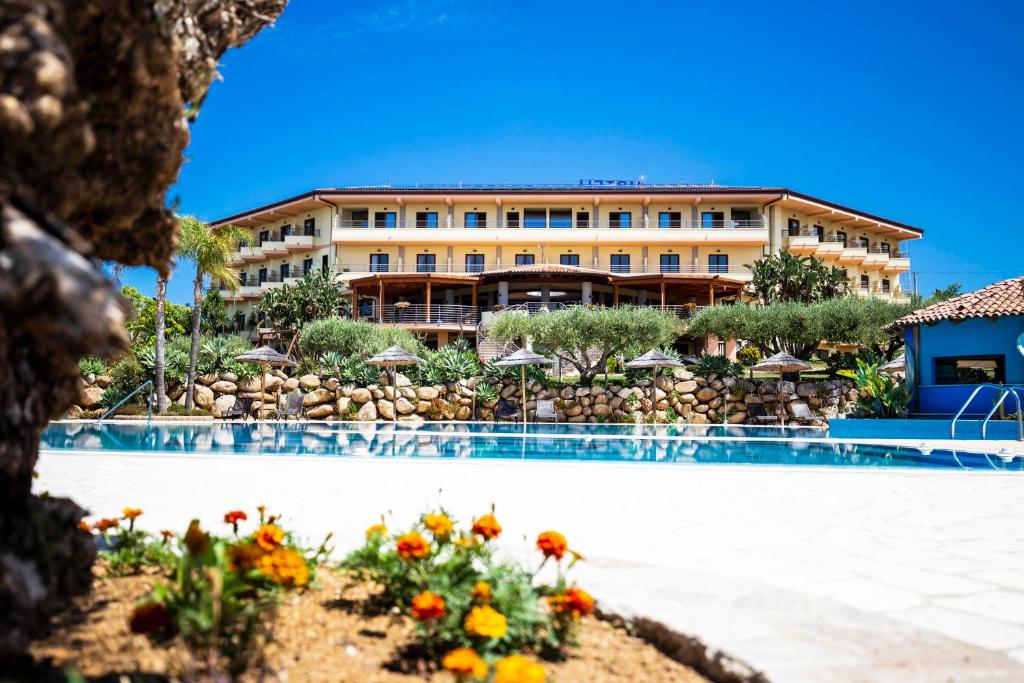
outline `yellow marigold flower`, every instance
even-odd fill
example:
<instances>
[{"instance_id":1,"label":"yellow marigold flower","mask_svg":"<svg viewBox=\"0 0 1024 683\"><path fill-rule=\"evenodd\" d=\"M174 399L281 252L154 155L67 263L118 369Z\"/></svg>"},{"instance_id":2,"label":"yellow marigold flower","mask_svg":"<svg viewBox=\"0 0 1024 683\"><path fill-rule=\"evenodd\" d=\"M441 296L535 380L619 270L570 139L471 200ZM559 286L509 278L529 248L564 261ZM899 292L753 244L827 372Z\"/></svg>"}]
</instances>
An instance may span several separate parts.
<instances>
[{"instance_id":1,"label":"yellow marigold flower","mask_svg":"<svg viewBox=\"0 0 1024 683\"><path fill-rule=\"evenodd\" d=\"M488 540L496 538L501 534L502 528L493 514L486 514L473 521L472 529L473 533L481 536Z\"/></svg>"},{"instance_id":2,"label":"yellow marigold flower","mask_svg":"<svg viewBox=\"0 0 1024 683\"><path fill-rule=\"evenodd\" d=\"M494 683L543 683L545 679L545 672L542 666L522 655L510 655L495 662L495 676Z\"/></svg>"},{"instance_id":3,"label":"yellow marigold flower","mask_svg":"<svg viewBox=\"0 0 1024 683\"><path fill-rule=\"evenodd\" d=\"M537 539L536 544L537 548L542 552L545 557L553 557L558 560L561 560L567 550L567 542L565 537L561 533L554 531L547 531L540 534Z\"/></svg>"},{"instance_id":4,"label":"yellow marigold flower","mask_svg":"<svg viewBox=\"0 0 1024 683\"><path fill-rule=\"evenodd\" d=\"M307 563L300 553L291 548L278 547L271 551L263 554L256 560L256 566L260 572L275 582L282 585L299 587L307 584L310 578Z\"/></svg>"},{"instance_id":5,"label":"yellow marigold flower","mask_svg":"<svg viewBox=\"0 0 1024 683\"><path fill-rule=\"evenodd\" d=\"M489 583L485 581L477 581L472 591L472 595L475 600L479 602L486 602L490 600L492 595Z\"/></svg>"},{"instance_id":6,"label":"yellow marigold flower","mask_svg":"<svg viewBox=\"0 0 1024 683\"><path fill-rule=\"evenodd\" d=\"M127 507L122 510L123 518L129 520L133 520L140 516L144 512L140 509L134 508L129 508Z\"/></svg>"},{"instance_id":7,"label":"yellow marigold flower","mask_svg":"<svg viewBox=\"0 0 1024 683\"><path fill-rule=\"evenodd\" d=\"M366 529L365 534L367 538L371 538L375 535L386 536L388 531L386 526L383 524L374 524Z\"/></svg>"},{"instance_id":8,"label":"yellow marigold flower","mask_svg":"<svg viewBox=\"0 0 1024 683\"><path fill-rule=\"evenodd\" d=\"M256 543L265 550L272 550L277 547L281 546L285 535L283 530L276 526L270 523L261 525L255 533L253 537Z\"/></svg>"},{"instance_id":9,"label":"yellow marigold flower","mask_svg":"<svg viewBox=\"0 0 1024 683\"><path fill-rule=\"evenodd\" d=\"M446 669L460 676L466 676L471 675L477 678L482 678L487 675L488 668L486 662L473 650L469 648L461 647L453 650L446 654L442 660L442 666Z\"/></svg>"},{"instance_id":10,"label":"yellow marigold flower","mask_svg":"<svg viewBox=\"0 0 1024 683\"><path fill-rule=\"evenodd\" d=\"M426 540L418 533L411 532L400 537L396 543L396 549L398 553L403 559L407 560L423 558L429 555L429 546Z\"/></svg>"},{"instance_id":11,"label":"yellow marigold flower","mask_svg":"<svg viewBox=\"0 0 1024 683\"><path fill-rule=\"evenodd\" d=\"M453 530L453 524L449 517L443 514L427 514L424 518L424 523L434 536L439 538L449 536Z\"/></svg>"},{"instance_id":12,"label":"yellow marigold flower","mask_svg":"<svg viewBox=\"0 0 1024 683\"><path fill-rule=\"evenodd\" d=\"M479 543L475 536L470 536L466 537L461 537L457 538L454 542L455 545L460 547L467 548L476 546Z\"/></svg>"},{"instance_id":13,"label":"yellow marigold flower","mask_svg":"<svg viewBox=\"0 0 1024 683\"><path fill-rule=\"evenodd\" d=\"M507 631L507 618L489 606L474 606L464 621L464 628L469 634L487 638L498 639L503 638Z\"/></svg>"}]
</instances>

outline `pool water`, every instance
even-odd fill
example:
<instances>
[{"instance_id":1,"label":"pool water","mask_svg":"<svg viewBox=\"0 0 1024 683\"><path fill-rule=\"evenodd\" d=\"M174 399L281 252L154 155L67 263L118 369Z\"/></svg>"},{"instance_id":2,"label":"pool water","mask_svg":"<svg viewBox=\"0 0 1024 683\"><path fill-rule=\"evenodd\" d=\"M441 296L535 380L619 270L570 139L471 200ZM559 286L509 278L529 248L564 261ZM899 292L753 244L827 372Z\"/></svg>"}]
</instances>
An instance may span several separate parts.
<instances>
[{"instance_id":1,"label":"pool water","mask_svg":"<svg viewBox=\"0 0 1024 683\"><path fill-rule=\"evenodd\" d=\"M211 423L164 423L149 425L143 422L94 424L63 422L50 424L41 438L43 451L93 451L168 454L246 454L271 456L281 454L316 457L510 459L621 462L696 463L882 467L909 467L1019 471L1024 469L1023 458L962 451L827 442L819 440L825 433L818 428L736 427L720 425L530 425L527 431L515 424L457 423L424 423L420 424L283 422Z\"/></svg>"}]
</instances>

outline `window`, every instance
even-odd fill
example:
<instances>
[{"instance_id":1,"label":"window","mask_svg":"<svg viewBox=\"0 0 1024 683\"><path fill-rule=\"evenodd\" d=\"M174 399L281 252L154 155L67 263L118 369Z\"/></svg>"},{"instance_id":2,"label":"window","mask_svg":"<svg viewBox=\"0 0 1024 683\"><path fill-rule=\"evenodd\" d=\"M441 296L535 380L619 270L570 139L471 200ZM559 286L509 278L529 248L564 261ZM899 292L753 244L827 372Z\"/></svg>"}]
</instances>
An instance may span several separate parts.
<instances>
[{"instance_id":1,"label":"window","mask_svg":"<svg viewBox=\"0 0 1024 683\"><path fill-rule=\"evenodd\" d=\"M631 212L611 212L609 215L609 227L614 228L631 228Z\"/></svg>"},{"instance_id":2,"label":"window","mask_svg":"<svg viewBox=\"0 0 1024 683\"><path fill-rule=\"evenodd\" d=\"M282 238L292 235L292 227L293 226L289 225L282 226L280 231Z\"/></svg>"},{"instance_id":3,"label":"window","mask_svg":"<svg viewBox=\"0 0 1024 683\"><path fill-rule=\"evenodd\" d=\"M728 254L711 254L709 257L709 273L728 273Z\"/></svg>"},{"instance_id":4,"label":"window","mask_svg":"<svg viewBox=\"0 0 1024 683\"><path fill-rule=\"evenodd\" d=\"M269 231L261 231L259 234L259 241L260 247L265 241L269 241L269 237L270 235Z\"/></svg>"},{"instance_id":5,"label":"window","mask_svg":"<svg viewBox=\"0 0 1024 683\"><path fill-rule=\"evenodd\" d=\"M315 217L305 219L302 233L306 236L314 236L316 231L315 228Z\"/></svg>"},{"instance_id":6,"label":"window","mask_svg":"<svg viewBox=\"0 0 1024 683\"><path fill-rule=\"evenodd\" d=\"M870 287L869 275L862 274L860 277L860 290L868 290Z\"/></svg>"},{"instance_id":7,"label":"window","mask_svg":"<svg viewBox=\"0 0 1024 683\"><path fill-rule=\"evenodd\" d=\"M889 254L891 249L890 243L883 242L879 244L880 252L884 254Z\"/></svg>"},{"instance_id":8,"label":"window","mask_svg":"<svg viewBox=\"0 0 1024 683\"><path fill-rule=\"evenodd\" d=\"M662 254L660 257L660 272L665 273L676 273L680 272L680 258L678 254Z\"/></svg>"},{"instance_id":9,"label":"window","mask_svg":"<svg viewBox=\"0 0 1024 683\"><path fill-rule=\"evenodd\" d=\"M466 254L465 259L465 269L467 273L481 273L484 269L484 254Z\"/></svg>"},{"instance_id":10,"label":"window","mask_svg":"<svg viewBox=\"0 0 1024 683\"><path fill-rule=\"evenodd\" d=\"M389 255L382 253L370 254L370 272L388 272L389 268Z\"/></svg>"},{"instance_id":11,"label":"window","mask_svg":"<svg viewBox=\"0 0 1024 683\"><path fill-rule=\"evenodd\" d=\"M375 212L374 217L374 228L394 228L397 226L396 213L394 212Z\"/></svg>"},{"instance_id":12,"label":"window","mask_svg":"<svg viewBox=\"0 0 1024 683\"><path fill-rule=\"evenodd\" d=\"M630 272L630 256L627 254L613 254L611 257L611 272L616 273L626 273Z\"/></svg>"},{"instance_id":13,"label":"window","mask_svg":"<svg viewBox=\"0 0 1024 683\"><path fill-rule=\"evenodd\" d=\"M547 225L547 213L545 209L526 209L524 212L524 228L545 228Z\"/></svg>"},{"instance_id":14,"label":"window","mask_svg":"<svg viewBox=\"0 0 1024 683\"><path fill-rule=\"evenodd\" d=\"M519 212L515 211L511 211L506 213L506 227L511 228L520 228L520 216Z\"/></svg>"},{"instance_id":15,"label":"window","mask_svg":"<svg viewBox=\"0 0 1024 683\"><path fill-rule=\"evenodd\" d=\"M940 385L961 384L1003 383L1005 379L1005 356L999 355L991 356L968 356L935 358L935 382Z\"/></svg>"},{"instance_id":16,"label":"window","mask_svg":"<svg viewBox=\"0 0 1024 683\"><path fill-rule=\"evenodd\" d=\"M813 225L814 234L820 239L824 236L824 227L820 225Z\"/></svg>"},{"instance_id":17,"label":"window","mask_svg":"<svg viewBox=\"0 0 1024 683\"><path fill-rule=\"evenodd\" d=\"M701 227L705 229L719 228L724 227L724 212L701 212Z\"/></svg>"},{"instance_id":18,"label":"window","mask_svg":"<svg viewBox=\"0 0 1024 683\"><path fill-rule=\"evenodd\" d=\"M681 212L659 212L658 217L658 224L660 229L671 228L677 228L681 227Z\"/></svg>"},{"instance_id":19,"label":"window","mask_svg":"<svg viewBox=\"0 0 1024 683\"><path fill-rule=\"evenodd\" d=\"M282 264L280 267L280 276L282 281L288 278L290 273L290 264Z\"/></svg>"},{"instance_id":20,"label":"window","mask_svg":"<svg viewBox=\"0 0 1024 683\"><path fill-rule=\"evenodd\" d=\"M464 215L464 223L466 228L486 228L486 212L466 212Z\"/></svg>"},{"instance_id":21,"label":"window","mask_svg":"<svg viewBox=\"0 0 1024 683\"><path fill-rule=\"evenodd\" d=\"M841 242L845 249L847 242L847 233L844 231L836 231L836 237L837 241Z\"/></svg>"},{"instance_id":22,"label":"window","mask_svg":"<svg viewBox=\"0 0 1024 683\"><path fill-rule=\"evenodd\" d=\"M755 227L751 225L752 215L750 210L745 210L733 209L731 212L731 218L733 222L732 227Z\"/></svg>"},{"instance_id":23,"label":"window","mask_svg":"<svg viewBox=\"0 0 1024 683\"><path fill-rule=\"evenodd\" d=\"M515 254L515 266L533 265L535 262L535 258L533 254Z\"/></svg>"},{"instance_id":24,"label":"window","mask_svg":"<svg viewBox=\"0 0 1024 683\"><path fill-rule=\"evenodd\" d=\"M267 281L267 277L268 273L267 268L260 268L258 272L258 280L261 284Z\"/></svg>"},{"instance_id":25,"label":"window","mask_svg":"<svg viewBox=\"0 0 1024 683\"><path fill-rule=\"evenodd\" d=\"M241 272L239 278L239 282L240 286L247 286L247 280L248 274L245 272Z\"/></svg>"},{"instance_id":26,"label":"window","mask_svg":"<svg viewBox=\"0 0 1024 683\"><path fill-rule=\"evenodd\" d=\"M590 213L585 211L581 211L576 213L576 228L589 228L590 224Z\"/></svg>"},{"instance_id":27,"label":"window","mask_svg":"<svg viewBox=\"0 0 1024 683\"><path fill-rule=\"evenodd\" d=\"M303 260L303 276L308 275L313 269L313 264L314 262L312 258L308 258Z\"/></svg>"},{"instance_id":28,"label":"window","mask_svg":"<svg viewBox=\"0 0 1024 683\"><path fill-rule=\"evenodd\" d=\"M788 221L788 236L792 237L799 236L800 230L800 225L799 220L791 217Z\"/></svg>"},{"instance_id":29,"label":"window","mask_svg":"<svg viewBox=\"0 0 1024 683\"><path fill-rule=\"evenodd\" d=\"M329 258L326 254L322 256L321 263L321 269L323 273L327 273L329 270Z\"/></svg>"},{"instance_id":30,"label":"window","mask_svg":"<svg viewBox=\"0 0 1024 683\"><path fill-rule=\"evenodd\" d=\"M436 268L436 255L432 254L417 254L417 272L435 272Z\"/></svg>"},{"instance_id":31,"label":"window","mask_svg":"<svg viewBox=\"0 0 1024 683\"><path fill-rule=\"evenodd\" d=\"M725 356L726 352L726 344L723 340L718 342L717 353L721 356Z\"/></svg>"},{"instance_id":32,"label":"window","mask_svg":"<svg viewBox=\"0 0 1024 683\"><path fill-rule=\"evenodd\" d=\"M438 216L437 212L416 212L416 227L419 228L436 229L438 226Z\"/></svg>"},{"instance_id":33,"label":"window","mask_svg":"<svg viewBox=\"0 0 1024 683\"><path fill-rule=\"evenodd\" d=\"M369 225L369 210L353 210L351 213L351 221L352 227L363 228L367 228Z\"/></svg>"},{"instance_id":34,"label":"window","mask_svg":"<svg viewBox=\"0 0 1024 683\"><path fill-rule=\"evenodd\" d=\"M867 237L862 237L857 240L858 247L866 249L869 247L869 241Z\"/></svg>"},{"instance_id":35,"label":"window","mask_svg":"<svg viewBox=\"0 0 1024 683\"><path fill-rule=\"evenodd\" d=\"M550 228L572 228L572 209L550 209Z\"/></svg>"},{"instance_id":36,"label":"window","mask_svg":"<svg viewBox=\"0 0 1024 683\"><path fill-rule=\"evenodd\" d=\"M881 282L881 291L884 293L890 293L890 280L884 278Z\"/></svg>"},{"instance_id":37,"label":"window","mask_svg":"<svg viewBox=\"0 0 1024 683\"><path fill-rule=\"evenodd\" d=\"M567 266L580 266L579 254L561 254L560 257L560 265Z\"/></svg>"}]
</instances>

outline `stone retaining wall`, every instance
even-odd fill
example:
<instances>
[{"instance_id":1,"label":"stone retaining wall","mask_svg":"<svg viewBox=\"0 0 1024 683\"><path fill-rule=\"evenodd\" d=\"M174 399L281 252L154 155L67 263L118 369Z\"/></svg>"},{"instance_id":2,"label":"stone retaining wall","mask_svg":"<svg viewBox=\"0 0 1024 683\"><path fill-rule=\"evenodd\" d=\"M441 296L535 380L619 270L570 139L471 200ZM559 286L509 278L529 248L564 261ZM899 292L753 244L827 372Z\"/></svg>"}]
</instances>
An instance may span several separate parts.
<instances>
[{"instance_id":1,"label":"stone retaining wall","mask_svg":"<svg viewBox=\"0 0 1024 683\"><path fill-rule=\"evenodd\" d=\"M616 385L583 387L528 385L526 410L532 420L538 400L553 400L560 422L578 423L649 421L654 410L659 422L678 421L698 424L715 423L757 423L748 417L751 404L764 403L767 412L790 418L794 404L803 403L822 420L846 413L858 395L852 381L844 379L799 383L696 376L679 368L670 376L660 376L654 405L651 400L651 380L632 386ZM407 377L398 372L395 387L383 384L364 386L342 382L333 377L310 375L291 377L275 369L265 376L265 394L261 394L260 377L242 380L230 373L197 377L194 399L197 407L218 418L234 404L238 396L254 399L255 409L265 400L269 417L276 406L284 404L284 397L294 391L304 392L303 414L307 419L372 421L397 419L401 421L492 419L496 401L477 401L476 389L482 380L473 379L433 386L414 386ZM104 388L110 384L110 377L83 377L80 404L70 410L67 417L80 417L99 407ZM518 407L520 396L519 382L504 380L494 388ZM173 401L184 405L184 387L175 386L168 395Z\"/></svg>"}]
</instances>

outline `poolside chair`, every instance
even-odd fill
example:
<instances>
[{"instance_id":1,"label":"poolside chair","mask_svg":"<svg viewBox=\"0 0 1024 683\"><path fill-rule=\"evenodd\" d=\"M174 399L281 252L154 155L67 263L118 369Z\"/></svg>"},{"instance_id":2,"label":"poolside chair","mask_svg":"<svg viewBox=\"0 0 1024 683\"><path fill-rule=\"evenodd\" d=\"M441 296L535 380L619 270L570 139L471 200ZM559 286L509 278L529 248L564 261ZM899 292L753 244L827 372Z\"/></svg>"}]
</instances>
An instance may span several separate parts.
<instances>
[{"instance_id":1,"label":"poolside chair","mask_svg":"<svg viewBox=\"0 0 1024 683\"><path fill-rule=\"evenodd\" d=\"M538 422L548 420L558 423L558 416L555 407L554 401L550 399L538 400L536 403L536 410L535 421Z\"/></svg>"},{"instance_id":2,"label":"poolside chair","mask_svg":"<svg viewBox=\"0 0 1024 683\"><path fill-rule=\"evenodd\" d=\"M776 415L770 415L766 413L765 405L762 403L750 403L748 406L747 418L752 418L756 420L758 424L768 424L779 423L779 417Z\"/></svg>"},{"instance_id":3,"label":"poolside chair","mask_svg":"<svg viewBox=\"0 0 1024 683\"><path fill-rule=\"evenodd\" d=\"M286 419L291 416L298 418L302 418L304 394L298 390L294 390L285 397L285 403L283 407L279 407L277 412L278 418Z\"/></svg>"},{"instance_id":4,"label":"poolside chair","mask_svg":"<svg viewBox=\"0 0 1024 683\"><path fill-rule=\"evenodd\" d=\"M253 399L249 398L236 398L234 404L226 411L222 412L222 418L226 420L238 418L245 419L250 416L252 409Z\"/></svg>"},{"instance_id":5,"label":"poolside chair","mask_svg":"<svg viewBox=\"0 0 1024 683\"><path fill-rule=\"evenodd\" d=\"M813 414L807 403L800 401L795 401L789 404L792 414L792 420L804 424L821 424L822 418Z\"/></svg>"},{"instance_id":6,"label":"poolside chair","mask_svg":"<svg viewBox=\"0 0 1024 683\"><path fill-rule=\"evenodd\" d=\"M507 399L500 399L495 409L495 421L503 419L511 419L518 423L520 412L515 404L511 401Z\"/></svg>"}]
</instances>

